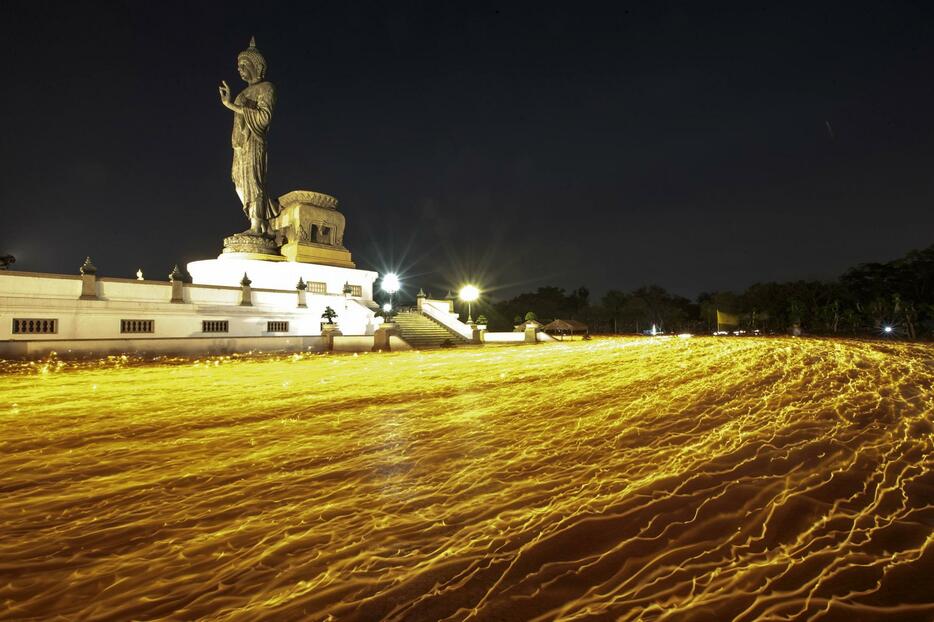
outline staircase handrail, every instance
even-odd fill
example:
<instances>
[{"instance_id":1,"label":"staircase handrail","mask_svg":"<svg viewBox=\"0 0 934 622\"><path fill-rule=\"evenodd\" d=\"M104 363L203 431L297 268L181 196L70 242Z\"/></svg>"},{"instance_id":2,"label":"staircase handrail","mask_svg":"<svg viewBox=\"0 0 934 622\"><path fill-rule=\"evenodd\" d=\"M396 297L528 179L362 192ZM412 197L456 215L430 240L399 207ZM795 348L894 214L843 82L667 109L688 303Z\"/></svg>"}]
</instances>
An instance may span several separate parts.
<instances>
[{"instance_id":1,"label":"staircase handrail","mask_svg":"<svg viewBox=\"0 0 934 622\"><path fill-rule=\"evenodd\" d=\"M473 339L473 328L459 320L458 314L447 310L447 305L445 302L445 309L440 308L431 300L425 300L422 305L421 312L425 315L439 323L449 330L469 341Z\"/></svg>"}]
</instances>

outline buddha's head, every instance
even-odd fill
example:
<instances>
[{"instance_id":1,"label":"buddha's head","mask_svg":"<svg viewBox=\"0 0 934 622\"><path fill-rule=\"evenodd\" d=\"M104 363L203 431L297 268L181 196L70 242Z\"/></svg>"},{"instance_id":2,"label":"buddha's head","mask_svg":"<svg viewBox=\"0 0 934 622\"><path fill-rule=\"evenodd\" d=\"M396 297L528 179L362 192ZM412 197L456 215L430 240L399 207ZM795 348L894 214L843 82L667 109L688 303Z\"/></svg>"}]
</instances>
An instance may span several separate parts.
<instances>
[{"instance_id":1,"label":"buddha's head","mask_svg":"<svg viewBox=\"0 0 934 622\"><path fill-rule=\"evenodd\" d=\"M256 49L255 42L255 38L251 38L249 47L238 55L238 71L242 79L249 84L253 84L263 79L265 75L267 65L265 60L261 53Z\"/></svg>"}]
</instances>

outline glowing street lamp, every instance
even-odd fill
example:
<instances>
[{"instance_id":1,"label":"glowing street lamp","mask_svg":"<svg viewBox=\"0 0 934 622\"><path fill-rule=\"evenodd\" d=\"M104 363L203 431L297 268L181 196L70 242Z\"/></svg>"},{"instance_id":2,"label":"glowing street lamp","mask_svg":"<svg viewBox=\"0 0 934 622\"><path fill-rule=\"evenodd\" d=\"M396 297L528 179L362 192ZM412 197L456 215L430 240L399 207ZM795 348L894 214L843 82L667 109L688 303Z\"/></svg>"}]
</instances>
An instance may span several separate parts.
<instances>
[{"instance_id":1,"label":"glowing street lamp","mask_svg":"<svg viewBox=\"0 0 934 622\"><path fill-rule=\"evenodd\" d=\"M382 290L390 294L391 295L400 289L400 281L398 276L393 273L389 273L383 276L381 286Z\"/></svg>"},{"instance_id":2,"label":"glowing street lamp","mask_svg":"<svg viewBox=\"0 0 934 622\"><path fill-rule=\"evenodd\" d=\"M472 285L464 285L459 292L459 298L468 304L468 317L467 324L473 323L471 307L471 303L479 298L480 292L478 288Z\"/></svg>"},{"instance_id":3,"label":"glowing street lamp","mask_svg":"<svg viewBox=\"0 0 934 622\"><path fill-rule=\"evenodd\" d=\"M400 281L397 275L393 273L388 273L383 276L381 285L381 289L385 292L389 294L389 301L383 308L384 312L391 315L393 294L399 290L401 286Z\"/></svg>"},{"instance_id":4,"label":"glowing street lamp","mask_svg":"<svg viewBox=\"0 0 934 622\"><path fill-rule=\"evenodd\" d=\"M887 325L883 327L883 332L886 334L891 334L893 331L893 327L888 325Z\"/></svg>"}]
</instances>

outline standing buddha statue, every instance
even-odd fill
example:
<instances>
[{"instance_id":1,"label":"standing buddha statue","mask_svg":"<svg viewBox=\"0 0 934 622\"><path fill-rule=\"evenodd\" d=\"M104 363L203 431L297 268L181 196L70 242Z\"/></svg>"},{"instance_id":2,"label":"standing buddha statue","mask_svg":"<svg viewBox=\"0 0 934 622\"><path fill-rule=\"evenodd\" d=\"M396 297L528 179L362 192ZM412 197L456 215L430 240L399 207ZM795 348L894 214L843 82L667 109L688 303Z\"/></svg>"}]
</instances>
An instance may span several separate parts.
<instances>
[{"instance_id":1,"label":"standing buddha statue","mask_svg":"<svg viewBox=\"0 0 934 622\"><path fill-rule=\"evenodd\" d=\"M279 204L268 193L266 186L267 160L267 133L276 101L275 85L265 80L267 63L255 44L255 39L251 38L249 47L238 55L237 67L240 77L248 84L232 102L230 88L224 80L219 87L221 103L234 113L232 140L233 153L232 178L236 191L242 203L244 213L250 222L250 228L241 234L270 238L270 220L279 214Z\"/></svg>"}]
</instances>

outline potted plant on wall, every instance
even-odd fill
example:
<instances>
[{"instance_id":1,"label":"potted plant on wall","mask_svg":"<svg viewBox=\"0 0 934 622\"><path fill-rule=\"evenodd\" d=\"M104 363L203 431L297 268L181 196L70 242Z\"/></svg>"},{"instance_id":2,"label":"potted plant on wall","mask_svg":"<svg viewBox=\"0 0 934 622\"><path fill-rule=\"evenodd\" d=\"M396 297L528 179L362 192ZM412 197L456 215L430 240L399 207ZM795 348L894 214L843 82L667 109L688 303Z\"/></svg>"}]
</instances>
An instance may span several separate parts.
<instances>
[{"instance_id":1,"label":"potted plant on wall","mask_svg":"<svg viewBox=\"0 0 934 622\"><path fill-rule=\"evenodd\" d=\"M322 319L327 321L321 323L321 328L322 334L326 334L337 335L341 334L336 323L334 321L338 316L334 309L329 306L327 306L321 316Z\"/></svg>"}]
</instances>

